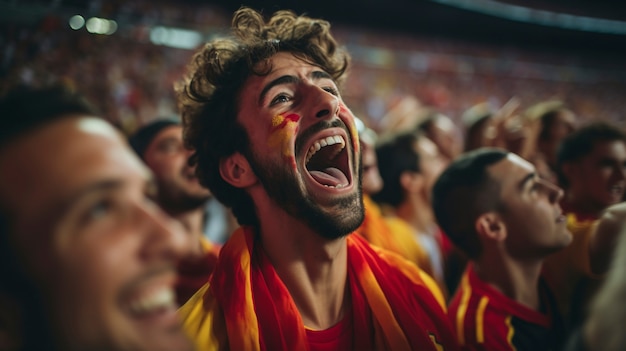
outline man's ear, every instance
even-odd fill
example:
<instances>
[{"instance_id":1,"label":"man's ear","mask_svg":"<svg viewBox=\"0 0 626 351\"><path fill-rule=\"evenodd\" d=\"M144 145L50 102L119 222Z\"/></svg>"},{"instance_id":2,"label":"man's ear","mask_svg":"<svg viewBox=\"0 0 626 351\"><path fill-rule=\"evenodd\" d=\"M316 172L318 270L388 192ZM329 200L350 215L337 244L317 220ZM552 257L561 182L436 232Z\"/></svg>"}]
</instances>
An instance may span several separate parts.
<instances>
[{"instance_id":1,"label":"man's ear","mask_svg":"<svg viewBox=\"0 0 626 351\"><path fill-rule=\"evenodd\" d=\"M506 227L499 214L495 212L487 212L478 217L475 222L475 228L478 234L484 237L489 240L502 241L506 238L507 234Z\"/></svg>"},{"instance_id":2,"label":"man's ear","mask_svg":"<svg viewBox=\"0 0 626 351\"><path fill-rule=\"evenodd\" d=\"M235 153L227 157L221 159L219 164L220 170L220 174L225 181L237 188L244 188L254 184L258 180L252 169L247 159L239 152L235 152Z\"/></svg>"}]
</instances>

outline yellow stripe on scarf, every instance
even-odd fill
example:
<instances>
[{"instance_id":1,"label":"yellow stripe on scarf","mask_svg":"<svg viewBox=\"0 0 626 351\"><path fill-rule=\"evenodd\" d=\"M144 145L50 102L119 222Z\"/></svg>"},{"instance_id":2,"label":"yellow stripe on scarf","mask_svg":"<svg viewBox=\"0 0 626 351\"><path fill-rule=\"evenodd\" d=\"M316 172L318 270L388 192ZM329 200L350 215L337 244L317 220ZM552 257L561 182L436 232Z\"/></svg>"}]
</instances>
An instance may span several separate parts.
<instances>
[{"instance_id":1,"label":"yellow stripe on scarf","mask_svg":"<svg viewBox=\"0 0 626 351\"><path fill-rule=\"evenodd\" d=\"M233 256L240 255L239 267L236 271L244 276L235 280L243 282L243 288L233 292L234 295L240 295L241 299L234 298L230 301L246 301L243 305L236 309L237 315L226 318L229 341L233 350L241 350L260 351L258 324L257 318L253 306L251 279L250 275L251 257L244 233L244 229L240 228L233 233L233 237L229 240L228 244L236 248L239 252L235 252Z\"/></svg>"}]
</instances>

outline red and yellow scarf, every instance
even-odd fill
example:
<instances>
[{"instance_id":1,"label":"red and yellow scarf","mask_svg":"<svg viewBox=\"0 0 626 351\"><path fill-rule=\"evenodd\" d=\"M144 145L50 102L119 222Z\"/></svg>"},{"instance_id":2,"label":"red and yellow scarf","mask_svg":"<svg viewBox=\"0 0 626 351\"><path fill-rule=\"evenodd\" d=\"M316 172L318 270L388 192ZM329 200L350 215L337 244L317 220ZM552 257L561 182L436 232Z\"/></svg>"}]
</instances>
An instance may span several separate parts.
<instances>
[{"instance_id":1,"label":"red and yellow scarf","mask_svg":"<svg viewBox=\"0 0 626 351\"><path fill-rule=\"evenodd\" d=\"M288 291L267 259L256 244L253 228L243 227L237 230L223 248L216 268L210 281L180 309L185 329L196 343L199 351L224 349L237 350L308 350L306 331L299 313ZM445 314L444 301L434 281L424 273L398 255L371 247L367 242L357 235L352 234L346 238L348 247L348 277L352 304L353 344L355 350L458 350L452 328Z\"/></svg>"}]
</instances>

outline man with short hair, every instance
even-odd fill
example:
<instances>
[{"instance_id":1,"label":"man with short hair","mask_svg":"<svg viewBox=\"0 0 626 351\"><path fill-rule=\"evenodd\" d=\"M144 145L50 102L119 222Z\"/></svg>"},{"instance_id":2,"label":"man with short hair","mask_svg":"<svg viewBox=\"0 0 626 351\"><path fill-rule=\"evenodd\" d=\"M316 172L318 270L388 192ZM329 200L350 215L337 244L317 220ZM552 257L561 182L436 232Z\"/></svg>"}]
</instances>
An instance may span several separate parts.
<instances>
[{"instance_id":1,"label":"man with short hair","mask_svg":"<svg viewBox=\"0 0 626 351\"><path fill-rule=\"evenodd\" d=\"M448 291L444 276L447 250L443 249L447 240L436 222L431 205L431 192L433 184L448 162L440 153L436 145L420 132L407 131L388 135L386 139L377 145L376 150L381 176L383 180L383 188L373 196L373 199L390 209L391 215L409 224L413 232L413 238L424 250L428 256L432 275L446 296Z\"/></svg>"},{"instance_id":2,"label":"man with short hair","mask_svg":"<svg viewBox=\"0 0 626 351\"><path fill-rule=\"evenodd\" d=\"M448 317L456 325L457 336L463 350L558 350L564 337L556 304L541 275L543 261L550 254L567 246L572 240L559 204L562 194L561 189L539 177L533 165L514 154L501 149L481 148L465 154L451 164L439 177L433 189L433 207L438 222L456 246L466 253L470 260L459 286L449 306Z\"/></svg>"},{"instance_id":3,"label":"man with short hair","mask_svg":"<svg viewBox=\"0 0 626 351\"><path fill-rule=\"evenodd\" d=\"M267 22L259 12L244 7L233 14L233 36L208 42L193 59L187 81L179 88L186 143L193 149L200 181L220 200L232 209L241 226L223 247L215 270L209 282L181 308L185 327L201 350L457 350L452 329L445 315L443 301L432 280L415 266L397 255L371 246L354 232L364 218L360 179L360 147L354 116L341 97L338 86L348 67L348 54L338 46L326 21L297 15L289 11L277 11Z\"/></svg>"},{"instance_id":4,"label":"man with short hair","mask_svg":"<svg viewBox=\"0 0 626 351\"><path fill-rule=\"evenodd\" d=\"M557 168L559 181L566 191L561 205L567 217L568 227L574 238L572 244L566 249L548 258L545 265L546 272L554 284L554 290L564 318L569 324L568 328L575 328L585 317L590 298L595 292L602 281L601 276L607 271L616 240L616 232L596 230L598 219L612 206L622 201L626 186L626 134L616 126L605 122L595 122L582 126L564 139L557 155Z\"/></svg>"},{"instance_id":5,"label":"man with short hair","mask_svg":"<svg viewBox=\"0 0 626 351\"><path fill-rule=\"evenodd\" d=\"M13 350L118 350L141 350L150 351L192 350L192 345L182 331L176 311L174 284L176 277L175 262L189 251L189 242L179 226L152 202L155 186L149 171L130 149L120 132L95 114L78 95L61 87L41 88L16 88L0 100L0 112L7 122L0 132L0 271L0 341L8 342L7 348Z\"/></svg>"},{"instance_id":6,"label":"man with short hair","mask_svg":"<svg viewBox=\"0 0 626 351\"><path fill-rule=\"evenodd\" d=\"M159 189L156 201L167 213L181 223L189 236L193 245L193 251L181 261L178 268L179 278L176 286L178 303L182 305L200 288L206 283L216 264L220 246L210 241L205 235L206 221L220 222L223 231L227 231L227 222L226 211L215 213L208 219L207 204L211 197L211 193L199 183L195 173L195 167L189 166L189 158L193 151L184 148L181 122L171 119L157 119L139 128L129 139L130 144L140 157L153 172Z\"/></svg>"}]
</instances>

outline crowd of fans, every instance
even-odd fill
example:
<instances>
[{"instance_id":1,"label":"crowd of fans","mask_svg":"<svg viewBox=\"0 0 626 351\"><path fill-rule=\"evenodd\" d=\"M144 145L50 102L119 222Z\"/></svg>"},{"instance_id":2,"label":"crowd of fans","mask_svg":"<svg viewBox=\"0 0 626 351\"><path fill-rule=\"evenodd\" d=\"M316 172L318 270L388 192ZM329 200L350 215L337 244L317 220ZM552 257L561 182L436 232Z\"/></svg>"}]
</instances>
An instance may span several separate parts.
<instances>
[{"instance_id":1,"label":"crowd of fans","mask_svg":"<svg viewBox=\"0 0 626 351\"><path fill-rule=\"evenodd\" d=\"M421 37L404 33L375 33L365 28L343 27L339 24L333 24L337 37L351 51L354 65L345 90L346 99L358 115L377 130L386 111L407 94L416 97L426 105L434 106L458 123L465 109L485 101L498 108L515 95L526 106L548 98L561 99L578 113L582 120L604 119L622 123L623 118L626 72L621 64L610 57L594 57L592 53L534 51L530 48L500 47ZM112 2L91 2L80 8L57 9L35 21L2 23L2 64L0 73L3 81L38 81L59 77L82 88L106 116L130 133L140 125L158 116L172 116L176 114L172 85L181 75L193 51L152 44L149 39L149 31L155 25L165 25L196 30L208 37L221 34L229 24L228 15L218 7L162 2ZM75 12L117 19L120 28L112 35L89 34L84 28L75 31L68 26L68 18Z\"/></svg>"},{"instance_id":2,"label":"crowd of fans","mask_svg":"<svg viewBox=\"0 0 626 351\"><path fill-rule=\"evenodd\" d=\"M119 20L119 31L108 36L67 28L66 9L58 9L34 24L4 23L0 116L7 122L0 139L0 350L217 350L612 350L626 348L620 328L625 309L616 305L626 284L621 266L626 247L626 131L622 128L626 72L609 59L494 48L341 27L332 32L328 22L281 10L268 19L249 7L235 12L232 36L220 38L228 24L218 9L146 2L101 4L94 0L85 13ZM192 28L204 36L206 44L192 51L153 44L148 33L157 25Z\"/></svg>"}]
</instances>

